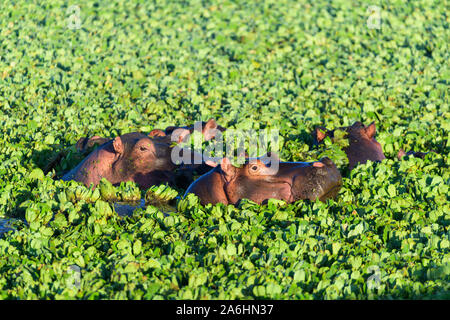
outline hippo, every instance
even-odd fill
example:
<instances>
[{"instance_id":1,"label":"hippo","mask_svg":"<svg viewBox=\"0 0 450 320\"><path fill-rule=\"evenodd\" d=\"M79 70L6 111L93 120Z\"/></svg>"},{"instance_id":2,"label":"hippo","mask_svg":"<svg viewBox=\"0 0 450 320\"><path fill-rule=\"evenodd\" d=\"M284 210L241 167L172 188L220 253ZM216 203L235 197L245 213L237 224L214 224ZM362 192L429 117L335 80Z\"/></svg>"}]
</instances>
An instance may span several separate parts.
<instances>
[{"instance_id":1,"label":"hippo","mask_svg":"<svg viewBox=\"0 0 450 320\"><path fill-rule=\"evenodd\" d=\"M366 127L360 122L356 122L352 125L347 127L340 127L339 129L347 132L347 137L349 141L349 145L344 149L349 161L349 169L352 170L358 163L363 164L370 160L375 162L379 162L386 158L381 147L380 143L375 140L376 126L374 122ZM329 130L323 127L317 127L313 135L317 144L322 142L327 137L333 138L335 130Z\"/></svg>"},{"instance_id":2,"label":"hippo","mask_svg":"<svg viewBox=\"0 0 450 320\"><path fill-rule=\"evenodd\" d=\"M383 152L381 145L375 140L376 126L374 122L373 122L367 127L360 122L356 122L351 126L345 127L341 127L338 129L346 131L349 142L349 146L344 149L349 161L349 169L352 170L358 163L363 164L370 160L375 162L379 162L386 158ZM327 137L333 138L335 130L329 130L323 127L316 127L313 135L316 145L320 143ZM406 152L402 149L400 149L396 157L400 160L405 156L412 156L424 159L423 158L430 152L436 152L433 150L426 152L416 152L412 151Z\"/></svg>"},{"instance_id":3,"label":"hippo","mask_svg":"<svg viewBox=\"0 0 450 320\"><path fill-rule=\"evenodd\" d=\"M98 136L94 136L90 138L89 137L85 137L81 138L77 141L76 146L77 151L83 154L86 154L88 150L96 145L98 146L103 144L111 140L110 138L105 138Z\"/></svg>"},{"instance_id":4,"label":"hippo","mask_svg":"<svg viewBox=\"0 0 450 320\"><path fill-rule=\"evenodd\" d=\"M187 148L182 148L172 144L184 141L191 132L189 128L179 127L170 131L170 135L159 129L152 130L148 135L138 132L127 133L113 139L103 138L96 136L78 141L77 146L82 152L96 144L101 144L95 149L80 163L61 178L66 181L73 180L82 182L86 185L97 186L101 179L105 178L113 184L117 185L121 182L133 181L142 189L146 189L151 186L166 183L173 186L181 179L187 179L186 175L176 178L176 169L182 167L187 168L184 163L174 163L172 159L173 151L182 156L187 154L187 158L192 164L194 157L200 158L195 152ZM201 128L206 139L212 139L217 125L212 118L210 121L206 122L207 128ZM190 166L191 171L196 166Z\"/></svg>"},{"instance_id":5,"label":"hippo","mask_svg":"<svg viewBox=\"0 0 450 320\"><path fill-rule=\"evenodd\" d=\"M177 129L184 129L188 130L192 134L196 128L200 128L202 134L206 142L212 139L216 136L217 132L218 131L223 132L227 129L217 124L215 120L211 118L207 122L201 121L203 122L197 122L190 126L179 127L175 126L170 126L165 129L164 133L167 135L173 134L173 132Z\"/></svg>"},{"instance_id":6,"label":"hippo","mask_svg":"<svg viewBox=\"0 0 450 320\"><path fill-rule=\"evenodd\" d=\"M240 167L233 166L230 160L226 157L209 172L203 175L192 183L186 191L185 196L190 193L197 195L203 205L210 203L214 204L219 203L237 205L240 200L246 198L261 205L271 198L282 200L291 203L301 199L308 199L313 201L317 199L324 201L329 198L335 198L342 185L342 177L335 165L328 157L315 162L279 162L277 169L265 163L260 158L249 159ZM213 166L211 162L207 163ZM279 161L277 157L275 161Z\"/></svg>"},{"instance_id":7,"label":"hippo","mask_svg":"<svg viewBox=\"0 0 450 320\"><path fill-rule=\"evenodd\" d=\"M70 171L63 176L61 180L73 180L82 182L88 186L92 184L96 187L101 179L105 178L113 184L119 184L120 182L133 181L141 188L147 188L152 185L171 180L171 172L176 167L170 160L170 144L159 139L155 139L142 133L137 132L133 132L115 138L104 143L89 154L83 161Z\"/></svg>"},{"instance_id":8,"label":"hippo","mask_svg":"<svg viewBox=\"0 0 450 320\"><path fill-rule=\"evenodd\" d=\"M180 136L176 139L179 143L186 138L188 133L192 134L196 127L201 128L201 132L205 140L208 141L212 139L216 136L217 132L216 130L222 132L226 130L225 128L217 124L215 120L211 118L207 121L199 122L189 126L185 126L181 127L177 126L168 126L165 130L159 129L154 129L148 133L148 137L157 137L172 136L174 132ZM76 144L76 148L80 153L85 154L93 147L96 145L101 145L111 140L110 138L105 138L98 136L91 137L84 137L79 139Z\"/></svg>"}]
</instances>

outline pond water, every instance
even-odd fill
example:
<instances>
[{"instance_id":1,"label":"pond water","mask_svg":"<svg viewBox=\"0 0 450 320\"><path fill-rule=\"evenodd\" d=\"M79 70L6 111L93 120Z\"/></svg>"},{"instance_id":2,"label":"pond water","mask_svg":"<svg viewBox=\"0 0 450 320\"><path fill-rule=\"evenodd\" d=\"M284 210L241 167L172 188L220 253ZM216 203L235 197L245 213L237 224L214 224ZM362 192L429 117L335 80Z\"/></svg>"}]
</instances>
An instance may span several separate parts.
<instances>
[{"instance_id":1,"label":"pond water","mask_svg":"<svg viewBox=\"0 0 450 320\"><path fill-rule=\"evenodd\" d=\"M15 220L18 220L16 219L4 218L0 218L0 236L4 233L15 229L13 227L12 225Z\"/></svg>"},{"instance_id":2,"label":"pond water","mask_svg":"<svg viewBox=\"0 0 450 320\"><path fill-rule=\"evenodd\" d=\"M141 201L133 202L115 202L114 205L114 209L116 213L120 216L130 216L133 214L134 210L138 208L142 208L145 209L145 199L141 199Z\"/></svg>"},{"instance_id":3,"label":"pond water","mask_svg":"<svg viewBox=\"0 0 450 320\"><path fill-rule=\"evenodd\" d=\"M145 210L145 199L141 199L140 201L134 202L115 202L114 205L115 212L120 216L122 217L127 216L131 216L133 213L137 208L141 208ZM155 205L162 213L163 211L164 216L169 216L170 214L168 213L176 211L176 208L170 205L166 204L162 205Z\"/></svg>"},{"instance_id":4,"label":"pond water","mask_svg":"<svg viewBox=\"0 0 450 320\"><path fill-rule=\"evenodd\" d=\"M114 205L114 209L117 214L122 217L127 216L131 216L136 208L143 208L145 211L145 199L141 199L140 201L134 202L116 202L112 205ZM9 218L0 218L0 237L6 232L13 230L15 230L14 223L19 219ZM171 207L167 207L161 209L165 216L169 216L168 212L164 212L168 209L173 209ZM173 211L169 210L167 211Z\"/></svg>"}]
</instances>

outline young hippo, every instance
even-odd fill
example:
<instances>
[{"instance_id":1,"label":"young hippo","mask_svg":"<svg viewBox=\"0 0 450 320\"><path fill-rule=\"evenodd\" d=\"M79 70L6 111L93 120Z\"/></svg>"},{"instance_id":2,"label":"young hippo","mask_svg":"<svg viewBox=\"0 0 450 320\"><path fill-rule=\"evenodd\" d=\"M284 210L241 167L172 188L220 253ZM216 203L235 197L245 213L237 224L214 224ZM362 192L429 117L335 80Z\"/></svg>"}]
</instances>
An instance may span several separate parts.
<instances>
[{"instance_id":1,"label":"young hippo","mask_svg":"<svg viewBox=\"0 0 450 320\"><path fill-rule=\"evenodd\" d=\"M242 199L246 198L260 204L271 198L283 200L291 203L301 199L319 200L323 201L336 196L342 184L342 177L333 162L328 157L316 162L279 162L277 167L265 164L259 159L247 160L245 164L240 167L233 166L228 158L223 158L219 165L193 182L187 190L185 196L190 193L196 194L200 199L203 205L210 203L214 204L219 203L236 205Z\"/></svg>"},{"instance_id":2,"label":"young hippo","mask_svg":"<svg viewBox=\"0 0 450 320\"><path fill-rule=\"evenodd\" d=\"M381 161L386 158L383 152L381 145L375 140L376 128L374 121L367 127L360 122L355 122L352 126L338 128L347 132L347 137L349 141L349 146L344 149L349 161L349 170L353 169L358 163L365 164L367 160L376 161ZM323 127L317 127L313 135L317 143L321 143L327 136L333 138L335 130L329 130Z\"/></svg>"}]
</instances>

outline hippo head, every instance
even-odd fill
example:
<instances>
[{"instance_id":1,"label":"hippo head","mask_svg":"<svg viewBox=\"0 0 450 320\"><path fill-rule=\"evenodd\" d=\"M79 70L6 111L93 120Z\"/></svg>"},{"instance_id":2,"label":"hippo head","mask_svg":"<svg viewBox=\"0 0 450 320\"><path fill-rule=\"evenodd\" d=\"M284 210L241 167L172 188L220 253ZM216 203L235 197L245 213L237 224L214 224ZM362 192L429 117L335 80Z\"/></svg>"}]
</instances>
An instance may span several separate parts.
<instances>
[{"instance_id":1,"label":"hippo head","mask_svg":"<svg viewBox=\"0 0 450 320\"><path fill-rule=\"evenodd\" d=\"M147 135L151 138L162 137L166 137L165 140L170 139L175 142L180 142L186 140L187 136L192 133L197 128L200 130L206 142L214 138L218 132L222 132L226 130L222 126L218 125L214 119L210 119L206 122L198 122L193 125L180 127L178 126L168 126L165 130L159 129L154 129ZM91 151L94 146L99 146L111 140L110 138L106 138L98 136L91 137L84 137L79 139L76 144L76 148L80 153L85 154Z\"/></svg>"},{"instance_id":2,"label":"hippo head","mask_svg":"<svg viewBox=\"0 0 450 320\"><path fill-rule=\"evenodd\" d=\"M142 133L135 132L122 135L117 137L112 140L108 151L114 155L112 161L100 161L100 164L111 165L111 172L105 167L106 178L115 184L124 181L134 181L141 187L146 188L156 183L160 180L170 180L168 173L174 169L176 165L171 162L171 148L168 139L164 137L154 136L149 136ZM100 157L95 157L99 160L103 159Z\"/></svg>"},{"instance_id":3,"label":"hippo head","mask_svg":"<svg viewBox=\"0 0 450 320\"><path fill-rule=\"evenodd\" d=\"M113 141L114 150L119 154L123 161L117 160L117 164L125 174L125 178L128 176L133 176L133 180L139 185L146 188L152 185L167 182L173 182L175 169L193 166L194 157L200 157L196 152L188 148L179 147L177 143L185 140L190 133L189 129L183 128L177 128L169 134L154 130L147 135L139 133L132 133L117 137ZM187 165L182 162L174 161L174 154L180 155L179 159L187 161ZM159 181L160 176L163 180Z\"/></svg>"},{"instance_id":4,"label":"hippo head","mask_svg":"<svg viewBox=\"0 0 450 320\"><path fill-rule=\"evenodd\" d=\"M168 139L161 139L157 136L150 136L137 132L122 135L117 137L112 140L113 149L121 163L121 168L126 171L138 173L143 173L154 170L171 170L174 168L174 164L170 160L170 144Z\"/></svg>"},{"instance_id":5,"label":"hippo head","mask_svg":"<svg viewBox=\"0 0 450 320\"><path fill-rule=\"evenodd\" d=\"M212 139L216 136L217 132L221 132L225 131L225 128L217 124L215 120L211 118L207 122L201 121L194 123L194 125L181 127L173 126L167 127L164 132L167 135L172 135L178 129L183 129L187 130L192 134L197 128L202 131L201 132L206 142Z\"/></svg>"},{"instance_id":6,"label":"hippo head","mask_svg":"<svg viewBox=\"0 0 450 320\"><path fill-rule=\"evenodd\" d=\"M178 142L185 141L192 131L187 127L173 127L166 131L155 129L148 134L137 132L128 133L111 139L95 136L91 138L81 138L76 146L81 152L85 153L97 144L101 144L95 149L76 167L63 176L62 180L74 180L82 182L86 185L94 184L95 187L103 177L115 184L126 181L134 181L142 188L163 183L173 183L175 170L181 163L172 162L173 149L175 149L182 159L189 159L191 164L193 159L199 156L188 148L177 147ZM216 133L217 123L212 119L204 124L208 127L201 129L205 139L212 139Z\"/></svg>"},{"instance_id":7,"label":"hippo head","mask_svg":"<svg viewBox=\"0 0 450 320\"><path fill-rule=\"evenodd\" d=\"M386 158L383 152L381 145L375 140L376 128L374 121L367 127L360 122L355 122L352 126L338 128L347 132L347 136L349 143L348 147L344 148L344 149L349 161L349 170L353 169L358 163L365 164L367 160L376 161L381 161ZM314 136L316 143L320 143L328 136L333 139L335 130L329 130L323 127L317 127L314 132Z\"/></svg>"},{"instance_id":8,"label":"hippo head","mask_svg":"<svg viewBox=\"0 0 450 320\"><path fill-rule=\"evenodd\" d=\"M278 166L263 161L259 158L247 160L242 166L238 167L232 165L229 159L223 158L216 168L198 179L189 187L186 193L193 193L200 197L202 204L221 202L227 204L237 204L239 200L245 198L261 204L270 198L284 200L291 203L301 199L318 200L322 201L336 196L342 184L342 177L333 162L328 157L316 162L278 162Z\"/></svg>"}]
</instances>

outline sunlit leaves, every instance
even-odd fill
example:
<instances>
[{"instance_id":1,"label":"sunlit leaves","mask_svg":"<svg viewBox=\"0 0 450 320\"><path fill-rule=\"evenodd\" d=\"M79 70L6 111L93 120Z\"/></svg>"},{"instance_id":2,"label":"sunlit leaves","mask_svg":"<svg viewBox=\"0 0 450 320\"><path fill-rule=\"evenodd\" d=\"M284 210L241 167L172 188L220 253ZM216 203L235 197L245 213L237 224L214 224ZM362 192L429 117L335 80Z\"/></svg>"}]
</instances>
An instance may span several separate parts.
<instances>
[{"instance_id":1,"label":"sunlit leaves","mask_svg":"<svg viewBox=\"0 0 450 320\"><path fill-rule=\"evenodd\" d=\"M380 4L383 17L381 30L367 29L366 2L273 0L235 3L214 1L205 7L201 1L144 3L135 4L121 0L96 3L80 0L81 29L68 29L67 7L53 1L26 4L22 1L1 3L0 17L0 217L16 217L8 228L17 230L0 236L0 299L254 299L354 299L448 297L449 267L449 133L448 50L444 40L448 34L442 1ZM189 124L212 117L223 127L239 129L278 129L280 133L280 158L287 161L309 161L328 156L344 171L343 187L336 200L325 203L302 201L292 204L271 200L263 207L244 199L237 207L219 204L203 206L193 194L181 199L181 193L162 184L141 192L133 182L114 186L103 180L97 189L56 179L83 159L73 146L83 136L112 137L122 133ZM356 121L377 123L377 137L388 159L378 163L367 162L346 173L345 138L340 132L320 146L314 146L311 133L316 125L331 128L349 125ZM134 201L144 199L146 207L136 209L130 216L119 217L112 201ZM411 157L396 161L397 150L434 151L422 159ZM51 159L60 158L59 163L47 173L44 169ZM81 282L78 286L71 270L79 270Z\"/></svg>"}]
</instances>

